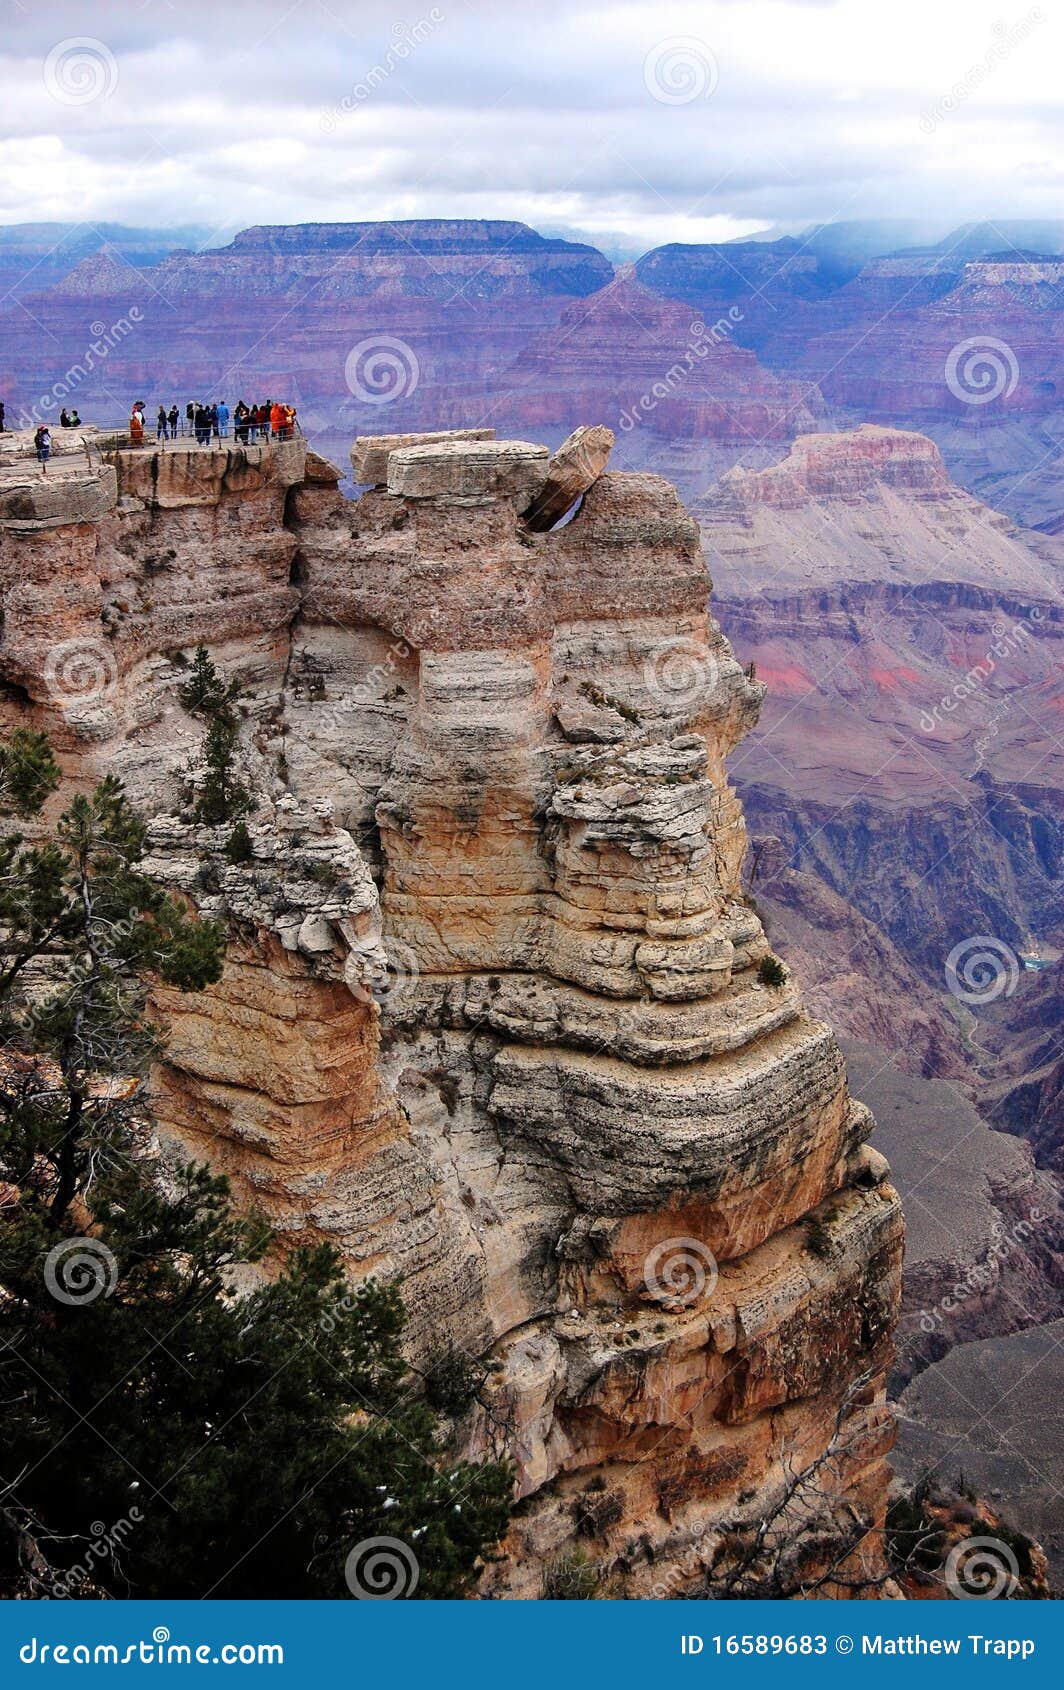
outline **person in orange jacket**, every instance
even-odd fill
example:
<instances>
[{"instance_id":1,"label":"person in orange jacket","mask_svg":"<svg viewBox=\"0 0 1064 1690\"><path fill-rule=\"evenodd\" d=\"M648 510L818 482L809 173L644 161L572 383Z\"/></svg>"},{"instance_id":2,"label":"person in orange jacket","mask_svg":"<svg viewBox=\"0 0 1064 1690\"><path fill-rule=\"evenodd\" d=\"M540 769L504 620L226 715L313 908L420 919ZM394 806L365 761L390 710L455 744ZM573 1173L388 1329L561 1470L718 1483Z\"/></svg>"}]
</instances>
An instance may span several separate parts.
<instances>
[{"instance_id":1,"label":"person in orange jacket","mask_svg":"<svg viewBox=\"0 0 1064 1690\"><path fill-rule=\"evenodd\" d=\"M144 432L143 407L135 403L131 413L129 427L131 446L138 447L143 444Z\"/></svg>"},{"instance_id":2,"label":"person in orange jacket","mask_svg":"<svg viewBox=\"0 0 1064 1690\"><path fill-rule=\"evenodd\" d=\"M271 430L274 438L283 438L286 420L284 406L278 401L274 401L271 406L270 415Z\"/></svg>"}]
</instances>

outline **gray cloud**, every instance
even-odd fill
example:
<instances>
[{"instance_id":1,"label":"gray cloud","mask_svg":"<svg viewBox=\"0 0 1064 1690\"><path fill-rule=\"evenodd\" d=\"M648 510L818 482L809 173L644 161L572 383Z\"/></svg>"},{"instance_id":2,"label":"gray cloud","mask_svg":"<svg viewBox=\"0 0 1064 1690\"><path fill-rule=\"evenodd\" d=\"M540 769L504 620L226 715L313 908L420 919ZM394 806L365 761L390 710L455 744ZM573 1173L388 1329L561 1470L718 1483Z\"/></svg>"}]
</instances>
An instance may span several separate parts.
<instances>
[{"instance_id":1,"label":"gray cloud","mask_svg":"<svg viewBox=\"0 0 1064 1690\"><path fill-rule=\"evenodd\" d=\"M261 0L237 8L194 0L22 6L8 0L0 69L6 168L0 188L0 221L82 217L148 223L197 220L224 232L248 222L431 216L518 216L543 228L578 228L609 245L724 237L773 224L906 212L961 218L1056 214L1060 120L1051 73L1064 40L1064 20L1021 5L1012 15L980 0L897 0L889 13L862 0L744 0L740 3L493 3L489 0L413 0L400 14L342 0ZM48 55L89 34L106 50L96 99L47 81Z\"/></svg>"}]
</instances>

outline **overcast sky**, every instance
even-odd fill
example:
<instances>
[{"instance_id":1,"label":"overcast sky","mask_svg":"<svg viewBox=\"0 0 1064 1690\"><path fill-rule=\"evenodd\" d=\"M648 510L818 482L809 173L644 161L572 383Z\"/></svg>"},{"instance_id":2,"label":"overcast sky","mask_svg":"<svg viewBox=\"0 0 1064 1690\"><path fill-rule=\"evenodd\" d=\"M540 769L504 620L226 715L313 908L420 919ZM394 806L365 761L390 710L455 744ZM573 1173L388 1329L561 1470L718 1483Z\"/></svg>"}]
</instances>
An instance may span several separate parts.
<instances>
[{"instance_id":1,"label":"overcast sky","mask_svg":"<svg viewBox=\"0 0 1064 1690\"><path fill-rule=\"evenodd\" d=\"M947 227L971 218L1061 215L1060 78L1064 32L1063 0L1015 6L1003 0L732 0L694 5L492 0L396 0L372 5L333 0L123 0L123 4L0 0L0 127L4 132L0 223L49 219L204 224L218 240L251 223L441 216L520 218L548 233L578 232L609 247L646 248L668 240L704 240L840 218L926 213Z\"/></svg>"}]
</instances>

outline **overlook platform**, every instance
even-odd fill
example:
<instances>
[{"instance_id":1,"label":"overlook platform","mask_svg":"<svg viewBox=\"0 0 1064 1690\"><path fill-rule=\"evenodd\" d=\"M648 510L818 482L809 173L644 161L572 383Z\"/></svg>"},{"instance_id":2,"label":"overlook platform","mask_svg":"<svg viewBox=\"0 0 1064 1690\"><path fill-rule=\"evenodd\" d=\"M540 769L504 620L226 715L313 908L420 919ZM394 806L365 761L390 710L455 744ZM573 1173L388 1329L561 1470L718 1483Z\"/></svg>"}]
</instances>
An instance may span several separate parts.
<instances>
[{"instance_id":1,"label":"overlook platform","mask_svg":"<svg viewBox=\"0 0 1064 1690\"><path fill-rule=\"evenodd\" d=\"M287 441L268 439L249 446L237 445L231 438L202 446L185 436L173 441L146 440L142 446L130 447L128 432L86 429L55 431L46 475L35 457L32 431L21 431L0 437L0 525L24 528L49 527L94 520L117 507L129 513L139 508L162 509L217 505L224 492L245 493L270 484L283 491L303 480L311 458L316 480L338 480L341 472L309 452L301 434Z\"/></svg>"}]
</instances>

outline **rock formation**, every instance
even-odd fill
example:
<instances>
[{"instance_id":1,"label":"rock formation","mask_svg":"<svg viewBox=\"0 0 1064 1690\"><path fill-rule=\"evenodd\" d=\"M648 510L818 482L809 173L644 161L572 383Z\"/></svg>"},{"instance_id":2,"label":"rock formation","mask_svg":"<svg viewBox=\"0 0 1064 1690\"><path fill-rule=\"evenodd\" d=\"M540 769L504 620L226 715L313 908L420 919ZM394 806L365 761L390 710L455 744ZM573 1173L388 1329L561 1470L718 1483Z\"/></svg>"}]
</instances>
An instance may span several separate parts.
<instances>
[{"instance_id":1,"label":"rock formation","mask_svg":"<svg viewBox=\"0 0 1064 1690\"><path fill-rule=\"evenodd\" d=\"M764 716L734 765L757 830L784 841L791 868L817 873L837 896L854 902L940 997L951 946L978 932L992 933L1022 954L1031 939L1064 931L1058 879L1064 844L1058 797L1064 771L1057 732L1060 642L1064 631L1061 541L1027 533L950 482L933 441L901 430L865 426L851 433L802 436L782 461L766 471L732 471L696 505L721 623L769 686ZM885 997L910 998L902 977L888 974ZM833 943L825 944L824 971L839 972ZM772 896L762 875L757 896Z\"/></svg>"},{"instance_id":2,"label":"rock formation","mask_svg":"<svg viewBox=\"0 0 1064 1690\"><path fill-rule=\"evenodd\" d=\"M353 1275L401 1275L411 1315L410 1356L422 1368L449 1344L484 1364L485 1385L453 1430L460 1447L513 1458L519 1497L505 1559L485 1570L484 1594L538 1595L549 1563L581 1544L616 1589L637 1597L693 1590L798 1473L830 1454L787 1518L788 1531L815 1522L822 1570L844 1522L868 1527L850 1567L877 1579L892 1422L883 1391L900 1280L901 1212L830 1028L808 1016L794 981L759 978L768 943L740 879L746 831L724 760L755 722L763 696L707 612L708 581L695 523L663 479L608 471L584 454L579 512L552 529L523 516L569 497L573 464L530 442L430 437L359 444L356 474L375 483L356 503L340 496L338 471L303 446L115 451L93 471L44 485L8 470L0 481L0 578L5 718L49 727L71 781L115 770L151 816L151 870L231 926L224 979L197 999L160 992L172 1039L153 1086L163 1142L208 1158L292 1240L330 1239ZM227 860L227 831L192 824L184 792L204 737L177 692L197 642L239 686L241 777L254 793L249 861Z\"/></svg>"}]
</instances>

